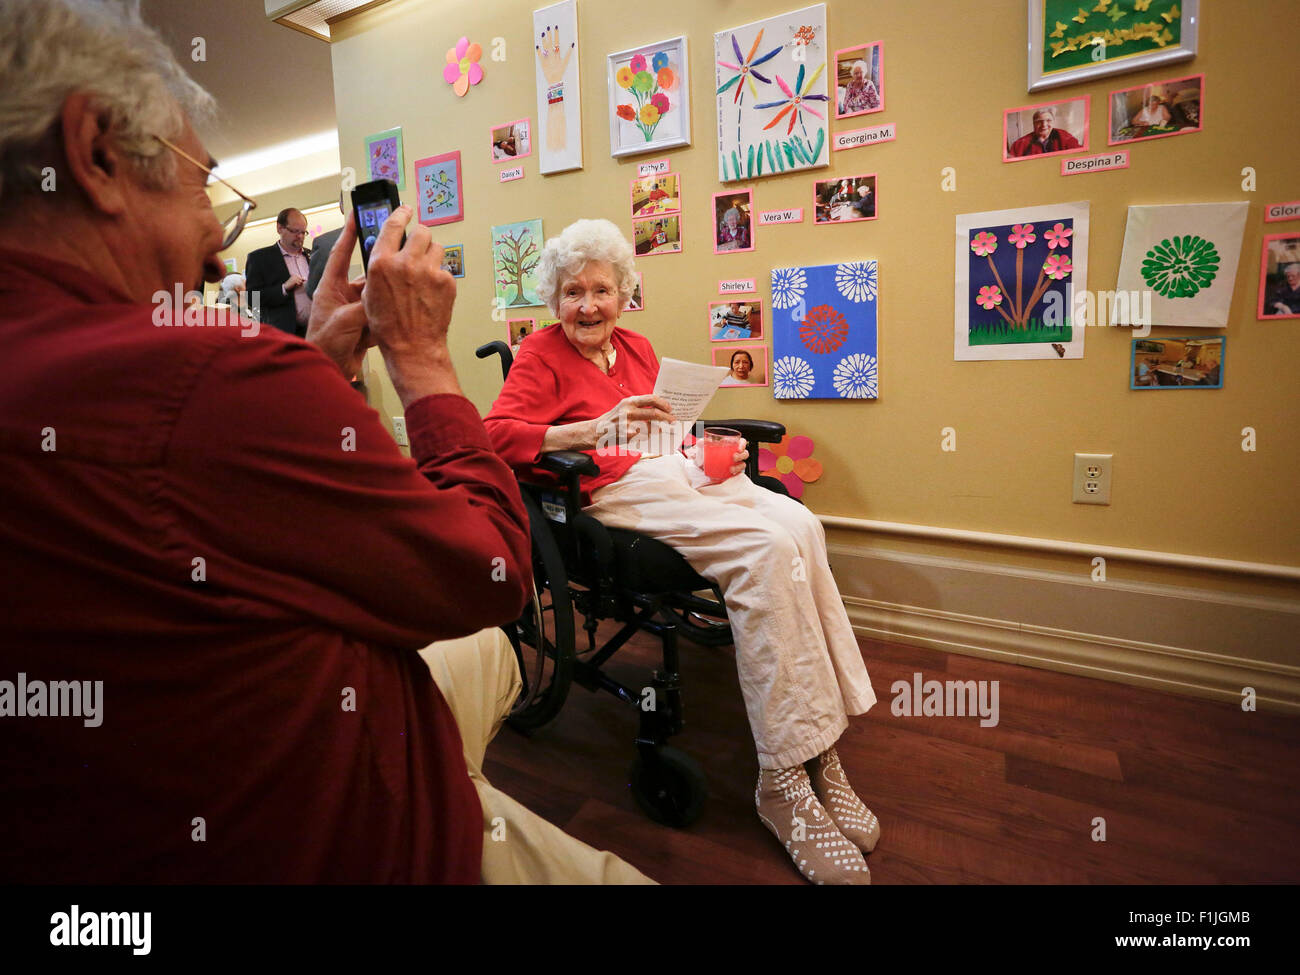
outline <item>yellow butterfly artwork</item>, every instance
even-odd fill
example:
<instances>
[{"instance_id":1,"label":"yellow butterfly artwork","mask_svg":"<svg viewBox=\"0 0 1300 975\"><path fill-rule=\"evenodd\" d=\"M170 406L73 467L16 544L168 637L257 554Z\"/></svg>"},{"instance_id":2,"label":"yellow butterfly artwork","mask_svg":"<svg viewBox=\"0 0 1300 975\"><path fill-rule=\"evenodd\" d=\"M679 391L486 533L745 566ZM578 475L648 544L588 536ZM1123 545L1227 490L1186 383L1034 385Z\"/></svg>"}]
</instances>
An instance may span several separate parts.
<instances>
[{"instance_id":1,"label":"yellow butterfly artwork","mask_svg":"<svg viewBox=\"0 0 1300 975\"><path fill-rule=\"evenodd\" d=\"M1052 57L1054 58L1060 55L1063 51L1065 41L1054 41L1050 44L1052 51Z\"/></svg>"},{"instance_id":2,"label":"yellow butterfly artwork","mask_svg":"<svg viewBox=\"0 0 1300 975\"><path fill-rule=\"evenodd\" d=\"M1072 18L1072 20L1080 24L1084 24L1088 18L1089 14L1085 8L1080 7L1077 15Z\"/></svg>"},{"instance_id":3,"label":"yellow butterfly artwork","mask_svg":"<svg viewBox=\"0 0 1300 975\"><path fill-rule=\"evenodd\" d=\"M1153 0L1135 0L1135 11L1140 12L1144 12L1148 10L1152 1Z\"/></svg>"},{"instance_id":4,"label":"yellow butterfly artwork","mask_svg":"<svg viewBox=\"0 0 1300 975\"><path fill-rule=\"evenodd\" d=\"M1098 0L1097 6L1092 8L1093 12L1104 13L1114 0Z\"/></svg>"},{"instance_id":5,"label":"yellow butterfly artwork","mask_svg":"<svg viewBox=\"0 0 1300 975\"><path fill-rule=\"evenodd\" d=\"M1160 15L1167 23L1171 23L1180 16L1180 11L1177 3L1175 3L1169 10L1160 14Z\"/></svg>"},{"instance_id":6,"label":"yellow butterfly artwork","mask_svg":"<svg viewBox=\"0 0 1300 975\"><path fill-rule=\"evenodd\" d=\"M1067 24L1057 21L1055 30L1051 32L1048 36L1052 38L1062 38L1067 27Z\"/></svg>"}]
</instances>

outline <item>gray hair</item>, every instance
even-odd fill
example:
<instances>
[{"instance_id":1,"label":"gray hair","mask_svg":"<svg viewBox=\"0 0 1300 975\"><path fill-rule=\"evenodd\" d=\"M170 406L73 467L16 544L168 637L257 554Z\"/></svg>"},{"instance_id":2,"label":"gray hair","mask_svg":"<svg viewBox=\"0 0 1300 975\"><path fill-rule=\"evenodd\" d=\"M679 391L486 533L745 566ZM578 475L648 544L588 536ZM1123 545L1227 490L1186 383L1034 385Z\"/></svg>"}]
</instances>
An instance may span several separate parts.
<instances>
[{"instance_id":1,"label":"gray hair","mask_svg":"<svg viewBox=\"0 0 1300 975\"><path fill-rule=\"evenodd\" d=\"M558 235L547 240L541 255L537 272L537 292L554 314L558 315L560 291L565 278L578 273L589 261L606 261L612 266L618 286L621 308L629 302L636 285L636 278L633 248L616 225L606 219L582 219L571 224Z\"/></svg>"},{"instance_id":2,"label":"gray hair","mask_svg":"<svg viewBox=\"0 0 1300 975\"><path fill-rule=\"evenodd\" d=\"M1038 108L1033 114L1033 120L1036 121L1041 116L1045 116L1055 121L1056 115L1056 107L1049 105Z\"/></svg>"},{"instance_id":3,"label":"gray hair","mask_svg":"<svg viewBox=\"0 0 1300 975\"><path fill-rule=\"evenodd\" d=\"M186 118L196 125L212 119L216 104L210 95L187 75L156 31L142 21L137 0L0 0L0 128L0 199L39 189L43 167L57 167L62 161L58 123L64 100L75 92L91 92L100 111L106 114L120 150L133 159L139 177L151 188L166 188L175 177L176 160L153 136L175 139L183 132Z\"/></svg>"}]
</instances>

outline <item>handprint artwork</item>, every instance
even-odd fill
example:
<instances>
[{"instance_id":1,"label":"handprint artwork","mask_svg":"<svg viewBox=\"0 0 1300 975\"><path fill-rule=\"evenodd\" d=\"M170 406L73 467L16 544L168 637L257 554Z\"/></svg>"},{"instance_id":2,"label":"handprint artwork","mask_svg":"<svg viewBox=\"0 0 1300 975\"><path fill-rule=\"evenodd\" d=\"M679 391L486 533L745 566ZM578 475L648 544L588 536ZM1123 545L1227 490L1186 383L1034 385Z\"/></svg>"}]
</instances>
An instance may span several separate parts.
<instances>
[{"instance_id":1,"label":"handprint artwork","mask_svg":"<svg viewBox=\"0 0 1300 975\"><path fill-rule=\"evenodd\" d=\"M576 0L564 1L534 12L534 26L538 122L541 129L540 152L540 172L546 174L582 168L581 112L577 47Z\"/></svg>"}]
</instances>

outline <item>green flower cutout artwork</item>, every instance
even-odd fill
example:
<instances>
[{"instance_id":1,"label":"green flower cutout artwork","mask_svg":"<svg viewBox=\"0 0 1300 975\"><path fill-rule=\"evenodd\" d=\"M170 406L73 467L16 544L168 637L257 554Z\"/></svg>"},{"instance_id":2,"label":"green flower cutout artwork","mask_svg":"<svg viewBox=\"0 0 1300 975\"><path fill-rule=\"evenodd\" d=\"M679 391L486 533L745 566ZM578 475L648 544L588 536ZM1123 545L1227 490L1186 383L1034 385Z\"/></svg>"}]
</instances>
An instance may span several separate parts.
<instances>
[{"instance_id":1,"label":"green flower cutout artwork","mask_svg":"<svg viewBox=\"0 0 1300 975\"><path fill-rule=\"evenodd\" d=\"M1219 268L1220 256L1213 243L1199 236L1185 235L1165 239L1148 251L1141 265L1141 274L1146 283L1160 295L1169 298L1193 297L1201 290L1209 287L1214 280Z\"/></svg>"}]
</instances>

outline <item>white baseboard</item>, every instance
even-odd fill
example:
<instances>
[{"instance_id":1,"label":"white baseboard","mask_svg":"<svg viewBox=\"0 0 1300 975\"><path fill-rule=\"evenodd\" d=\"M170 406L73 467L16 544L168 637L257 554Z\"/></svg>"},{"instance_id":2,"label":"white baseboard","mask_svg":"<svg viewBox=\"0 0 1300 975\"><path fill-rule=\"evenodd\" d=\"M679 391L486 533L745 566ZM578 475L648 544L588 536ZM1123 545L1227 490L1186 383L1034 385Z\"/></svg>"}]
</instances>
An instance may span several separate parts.
<instances>
[{"instance_id":1,"label":"white baseboard","mask_svg":"<svg viewBox=\"0 0 1300 975\"><path fill-rule=\"evenodd\" d=\"M831 545L831 562L855 631L874 639L987 658L1217 700L1241 702L1244 687L1254 687L1259 709L1300 714L1300 602L1165 585L1088 582L1087 576L876 549L863 545Z\"/></svg>"}]
</instances>

